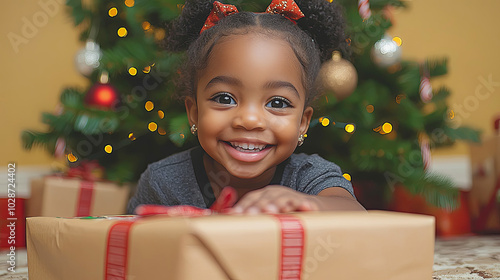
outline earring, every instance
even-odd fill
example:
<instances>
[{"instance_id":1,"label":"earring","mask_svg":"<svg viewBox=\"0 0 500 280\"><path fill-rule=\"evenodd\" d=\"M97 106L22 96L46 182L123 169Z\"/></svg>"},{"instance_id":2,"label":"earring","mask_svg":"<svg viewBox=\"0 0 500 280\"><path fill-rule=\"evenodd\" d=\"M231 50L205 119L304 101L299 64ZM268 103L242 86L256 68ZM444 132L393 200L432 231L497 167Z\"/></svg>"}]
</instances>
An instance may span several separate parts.
<instances>
[{"instance_id":1,"label":"earring","mask_svg":"<svg viewBox=\"0 0 500 280\"><path fill-rule=\"evenodd\" d=\"M190 129L191 133L196 136L197 135L197 131L198 129L196 125L197 124L193 124Z\"/></svg>"},{"instance_id":2,"label":"earring","mask_svg":"<svg viewBox=\"0 0 500 280\"><path fill-rule=\"evenodd\" d=\"M298 139L298 146L300 146L304 143L305 139L303 134L301 134Z\"/></svg>"}]
</instances>

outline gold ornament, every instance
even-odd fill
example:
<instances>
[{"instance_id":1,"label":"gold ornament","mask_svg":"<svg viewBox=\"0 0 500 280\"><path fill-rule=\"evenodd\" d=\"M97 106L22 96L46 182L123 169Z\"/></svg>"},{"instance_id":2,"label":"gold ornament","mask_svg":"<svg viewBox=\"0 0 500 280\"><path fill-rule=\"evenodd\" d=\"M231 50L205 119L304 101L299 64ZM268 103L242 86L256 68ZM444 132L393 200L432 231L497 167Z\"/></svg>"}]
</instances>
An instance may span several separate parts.
<instances>
[{"instance_id":1,"label":"gold ornament","mask_svg":"<svg viewBox=\"0 0 500 280\"><path fill-rule=\"evenodd\" d=\"M319 77L321 85L327 90L333 91L337 99L341 100L347 97L356 89L358 76L355 67L348 61L342 58L340 51L334 51L332 56L332 60L326 61L322 66L319 73Z\"/></svg>"}]
</instances>

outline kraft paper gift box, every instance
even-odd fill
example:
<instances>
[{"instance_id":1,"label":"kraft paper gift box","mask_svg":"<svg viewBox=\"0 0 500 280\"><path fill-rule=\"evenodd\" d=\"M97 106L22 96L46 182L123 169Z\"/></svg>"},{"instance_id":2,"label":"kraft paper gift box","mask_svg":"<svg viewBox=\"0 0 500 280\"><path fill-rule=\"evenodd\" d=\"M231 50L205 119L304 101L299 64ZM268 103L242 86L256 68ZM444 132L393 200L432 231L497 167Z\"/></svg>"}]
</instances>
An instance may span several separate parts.
<instances>
[{"instance_id":1,"label":"kraft paper gift box","mask_svg":"<svg viewBox=\"0 0 500 280\"><path fill-rule=\"evenodd\" d=\"M469 197L469 205L473 228L477 232L486 232L491 233L500 232L500 203L498 199L500 195L500 135L495 136L491 136L485 139L479 144L474 144L470 145L470 158L472 173L472 185Z\"/></svg>"},{"instance_id":2,"label":"kraft paper gift box","mask_svg":"<svg viewBox=\"0 0 500 280\"><path fill-rule=\"evenodd\" d=\"M31 182L31 195L27 203L26 213L28 217L35 216L70 217L80 216L119 215L125 213L131 189L129 185L120 185L111 182L89 181L73 178L53 176L33 179Z\"/></svg>"},{"instance_id":3,"label":"kraft paper gift box","mask_svg":"<svg viewBox=\"0 0 500 280\"><path fill-rule=\"evenodd\" d=\"M53 280L144 279L197 279L225 280L229 279L254 280L294 279L379 280L413 280L432 279L434 244L434 216L378 211L363 212L315 212L286 215L260 215L250 216L216 215L190 218L157 216L140 218L136 216L95 219L36 217L27 219L27 242L29 274L29 280L49 279Z\"/></svg>"}]
</instances>

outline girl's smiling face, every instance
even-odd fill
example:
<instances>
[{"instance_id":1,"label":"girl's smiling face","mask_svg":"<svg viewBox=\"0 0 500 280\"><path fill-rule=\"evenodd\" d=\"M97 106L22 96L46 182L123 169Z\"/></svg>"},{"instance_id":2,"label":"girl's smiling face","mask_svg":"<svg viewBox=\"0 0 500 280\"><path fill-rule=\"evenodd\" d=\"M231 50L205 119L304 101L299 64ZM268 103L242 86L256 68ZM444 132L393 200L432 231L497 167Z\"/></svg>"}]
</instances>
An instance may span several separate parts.
<instances>
[{"instance_id":1,"label":"girl's smiling face","mask_svg":"<svg viewBox=\"0 0 500 280\"><path fill-rule=\"evenodd\" d=\"M303 83L303 75L301 65L289 44L284 40L252 32L242 35L231 35L223 39L214 46L209 58L207 67L199 73L197 84L196 100L190 97L186 98L186 107L190 124L196 124L200 144L208 155L233 176L244 179L256 179L265 174L274 174L275 167L290 156L296 148L299 135L306 133L313 111L311 107L305 107L306 92Z\"/></svg>"}]
</instances>

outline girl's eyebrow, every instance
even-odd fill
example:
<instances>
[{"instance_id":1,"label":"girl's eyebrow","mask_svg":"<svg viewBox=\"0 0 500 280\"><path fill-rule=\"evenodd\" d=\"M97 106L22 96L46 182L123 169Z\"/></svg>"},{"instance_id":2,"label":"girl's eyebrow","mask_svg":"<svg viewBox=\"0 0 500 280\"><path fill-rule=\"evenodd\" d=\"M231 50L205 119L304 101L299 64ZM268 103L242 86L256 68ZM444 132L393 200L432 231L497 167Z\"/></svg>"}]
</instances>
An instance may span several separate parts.
<instances>
[{"instance_id":1,"label":"girl's eyebrow","mask_svg":"<svg viewBox=\"0 0 500 280\"><path fill-rule=\"evenodd\" d=\"M291 83L286 81L270 81L265 84L264 88L269 89L286 88L288 88L292 90L297 96L300 100L300 96L298 91L295 86Z\"/></svg>"},{"instance_id":2,"label":"girl's eyebrow","mask_svg":"<svg viewBox=\"0 0 500 280\"><path fill-rule=\"evenodd\" d=\"M241 86L242 84L243 83L239 80L233 77L225 76L217 76L215 77L209 81L205 88L206 89L207 89L213 85L219 83L227 84L232 85Z\"/></svg>"},{"instance_id":3,"label":"girl's eyebrow","mask_svg":"<svg viewBox=\"0 0 500 280\"><path fill-rule=\"evenodd\" d=\"M222 76L217 76L211 79L207 84L205 88L206 90L215 84L219 83L240 86L242 85L242 82L238 79L233 77L221 75ZM290 88L296 95L300 100L300 95L298 91L295 86L291 83L286 81L268 81L264 86L265 89Z\"/></svg>"}]
</instances>

